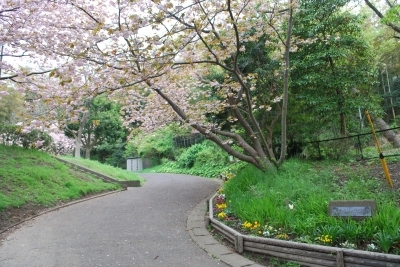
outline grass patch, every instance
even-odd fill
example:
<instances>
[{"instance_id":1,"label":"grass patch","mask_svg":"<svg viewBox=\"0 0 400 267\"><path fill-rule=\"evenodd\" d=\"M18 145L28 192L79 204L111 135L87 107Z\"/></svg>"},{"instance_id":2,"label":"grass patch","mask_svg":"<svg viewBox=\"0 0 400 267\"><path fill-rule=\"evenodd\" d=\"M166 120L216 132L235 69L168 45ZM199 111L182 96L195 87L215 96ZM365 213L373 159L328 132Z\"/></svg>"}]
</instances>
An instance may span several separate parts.
<instances>
[{"instance_id":1,"label":"grass patch","mask_svg":"<svg viewBox=\"0 0 400 267\"><path fill-rule=\"evenodd\" d=\"M39 151L17 147L12 147L0 145L0 211L14 207L20 207L26 204L45 206L47 207L55 204L59 201L65 201L77 199L88 194L111 190L115 190L121 188L118 185L104 182L91 175L76 171L75 169L61 163L47 154Z\"/></svg>"},{"instance_id":2,"label":"grass patch","mask_svg":"<svg viewBox=\"0 0 400 267\"><path fill-rule=\"evenodd\" d=\"M80 158L76 158L69 156L63 156L59 158L83 167L85 167L92 170L120 181L140 180L142 185L143 184L145 180L141 178L135 173L125 170L108 165L100 163L100 162L92 160Z\"/></svg>"},{"instance_id":3,"label":"grass patch","mask_svg":"<svg viewBox=\"0 0 400 267\"><path fill-rule=\"evenodd\" d=\"M174 161L163 160L162 164L144 170L141 172L164 173L168 173L185 174L206 177L210 178L214 178L220 175L224 175L233 172L237 171L245 165L243 162L241 162L230 164L219 164L211 161L207 163L199 164L201 163L195 163L193 167L189 168L184 168L180 166L178 162Z\"/></svg>"},{"instance_id":4,"label":"grass patch","mask_svg":"<svg viewBox=\"0 0 400 267\"><path fill-rule=\"evenodd\" d=\"M247 166L237 173L236 177L226 182L223 188L228 206L224 212L229 216L238 218L243 230L249 233L261 236L343 247L376 250L398 254L400 254L400 227L398 223L400 219L400 192L389 189L384 180L378 180L370 176L368 167L357 165L350 166L335 162L321 162L311 163L298 160L288 160L280 170L276 172L264 173L251 166ZM328 215L328 203L332 200L358 200L361 199L377 199L377 213L372 217L359 222L351 220L334 218ZM244 222L248 223L243 227Z\"/></svg>"}]
</instances>

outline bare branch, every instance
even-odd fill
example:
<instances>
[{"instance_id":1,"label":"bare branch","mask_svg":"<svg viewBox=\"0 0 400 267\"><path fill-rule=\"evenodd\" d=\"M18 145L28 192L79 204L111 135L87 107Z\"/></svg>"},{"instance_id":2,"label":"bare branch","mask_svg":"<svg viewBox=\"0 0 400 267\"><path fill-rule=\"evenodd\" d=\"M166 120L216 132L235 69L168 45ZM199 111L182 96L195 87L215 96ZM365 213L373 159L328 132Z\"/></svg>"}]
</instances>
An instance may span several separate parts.
<instances>
[{"instance_id":1,"label":"bare branch","mask_svg":"<svg viewBox=\"0 0 400 267\"><path fill-rule=\"evenodd\" d=\"M77 5L71 1L70 3L77 8L82 11L87 15L93 20L97 23L100 24L102 23L98 20L86 10L83 8Z\"/></svg>"},{"instance_id":2,"label":"bare branch","mask_svg":"<svg viewBox=\"0 0 400 267\"><path fill-rule=\"evenodd\" d=\"M39 72L33 72L26 74L24 74L24 76L28 76L37 75L48 73L54 70L53 68L52 70L48 70ZM0 80L8 80L6 79L12 80L17 82L14 78L21 76L19 74L15 74L13 75L4 77L0 77Z\"/></svg>"}]
</instances>

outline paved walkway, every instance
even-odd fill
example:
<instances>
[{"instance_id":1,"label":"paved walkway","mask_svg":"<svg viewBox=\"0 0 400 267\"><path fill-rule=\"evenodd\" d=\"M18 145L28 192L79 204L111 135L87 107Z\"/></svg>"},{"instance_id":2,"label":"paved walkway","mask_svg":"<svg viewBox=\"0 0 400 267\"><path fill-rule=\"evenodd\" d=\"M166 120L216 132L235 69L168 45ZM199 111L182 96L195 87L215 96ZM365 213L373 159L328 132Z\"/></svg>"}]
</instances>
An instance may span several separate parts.
<instances>
[{"instance_id":1,"label":"paved walkway","mask_svg":"<svg viewBox=\"0 0 400 267\"><path fill-rule=\"evenodd\" d=\"M0 267L20 267L24 266L35 267L64 267L77 266L81 267L102 266L144 266L199 267L230 266L205 251L195 243L197 237L202 245L210 240L199 234L193 234L193 230L187 229L187 217L191 218L188 225L198 225L199 203L217 189L218 185L214 180L191 176L171 174L141 174L147 181L142 188L130 188L126 191L80 203L48 213L28 222L22 227L11 234L0 246ZM227 249L223 253L232 253ZM245 266L257 266L249 263ZM194 243L190 235L195 237Z\"/></svg>"}]
</instances>

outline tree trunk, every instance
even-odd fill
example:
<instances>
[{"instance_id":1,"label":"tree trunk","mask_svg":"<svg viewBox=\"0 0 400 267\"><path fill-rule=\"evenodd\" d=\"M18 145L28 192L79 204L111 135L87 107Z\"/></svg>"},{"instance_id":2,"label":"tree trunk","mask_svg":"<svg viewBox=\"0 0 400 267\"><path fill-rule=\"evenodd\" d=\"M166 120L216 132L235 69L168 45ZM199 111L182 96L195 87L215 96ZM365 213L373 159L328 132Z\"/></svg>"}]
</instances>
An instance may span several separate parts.
<instances>
[{"instance_id":1,"label":"tree trunk","mask_svg":"<svg viewBox=\"0 0 400 267\"><path fill-rule=\"evenodd\" d=\"M379 130L383 131L382 135L396 148L400 148L400 140L397 136L393 130L387 130L388 129L390 129L389 125L381 118L379 118L371 117L374 122L375 122L376 126ZM382 130L386 130L388 131L384 131Z\"/></svg>"},{"instance_id":2,"label":"tree trunk","mask_svg":"<svg viewBox=\"0 0 400 267\"><path fill-rule=\"evenodd\" d=\"M75 158L80 158L80 154L82 143L82 137L83 129L87 121L89 113L87 110L83 115L81 120L79 124L79 128L75 139Z\"/></svg>"},{"instance_id":3,"label":"tree trunk","mask_svg":"<svg viewBox=\"0 0 400 267\"><path fill-rule=\"evenodd\" d=\"M75 158L80 158L81 144L82 133L83 127L81 123L80 126L78 130L77 134L75 138Z\"/></svg>"},{"instance_id":4,"label":"tree trunk","mask_svg":"<svg viewBox=\"0 0 400 267\"><path fill-rule=\"evenodd\" d=\"M290 2L289 16L287 33L285 45L285 64L284 85L283 102L282 111L281 145L281 153L277 165L278 167L282 165L286 157L287 149L287 113L289 92L289 84L290 56L289 58L290 53L291 37L292 33L293 19L293 13L292 0Z\"/></svg>"},{"instance_id":5,"label":"tree trunk","mask_svg":"<svg viewBox=\"0 0 400 267\"><path fill-rule=\"evenodd\" d=\"M85 150L85 159L90 159L91 149L91 147L86 147Z\"/></svg>"}]
</instances>

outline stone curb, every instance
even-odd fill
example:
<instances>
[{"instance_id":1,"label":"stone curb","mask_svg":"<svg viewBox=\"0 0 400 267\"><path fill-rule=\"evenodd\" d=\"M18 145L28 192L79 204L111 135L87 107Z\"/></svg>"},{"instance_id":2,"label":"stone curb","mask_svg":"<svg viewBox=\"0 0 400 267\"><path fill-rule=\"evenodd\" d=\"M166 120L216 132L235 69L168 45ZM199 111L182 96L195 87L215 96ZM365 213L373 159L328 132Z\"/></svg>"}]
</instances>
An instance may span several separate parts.
<instances>
[{"instance_id":1,"label":"stone curb","mask_svg":"<svg viewBox=\"0 0 400 267\"><path fill-rule=\"evenodd\" d=\"M207 203L208 199L212 197L216 193L214 192L209 196L198 203L196 207L192 210L188 217L187 222L187 230L193 241L210 255L216 258L230 266L235 267L264 267L238 254L233 250L223 245L216 240L209 232L206 227L206 223L205 218L207 210ZM220 181L216 182L221 185Z\"/></svg>"},{"instance_id":2,"label":"stone curb","mask_svg":"<svg viewBox=\"0 0 400 267\"><path fill-rule=\"evenodd\" d=\"M76 168L80 171L83 172L89 173L106 182L118 184L126 189L128 187L140 187L141 185L140 180L135 180L123 181L117 180L108 176L102 174L87 168L79 165L60 158L58 157L53 157L57 160L63 163Z\"/></svg>"}]
</instances>

